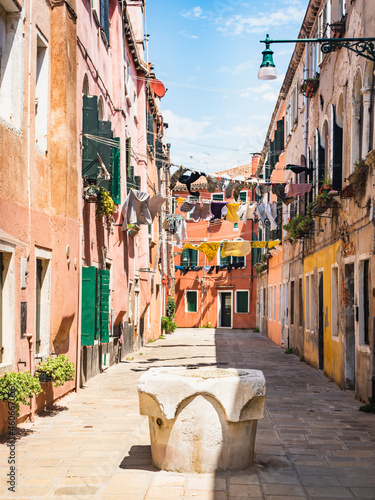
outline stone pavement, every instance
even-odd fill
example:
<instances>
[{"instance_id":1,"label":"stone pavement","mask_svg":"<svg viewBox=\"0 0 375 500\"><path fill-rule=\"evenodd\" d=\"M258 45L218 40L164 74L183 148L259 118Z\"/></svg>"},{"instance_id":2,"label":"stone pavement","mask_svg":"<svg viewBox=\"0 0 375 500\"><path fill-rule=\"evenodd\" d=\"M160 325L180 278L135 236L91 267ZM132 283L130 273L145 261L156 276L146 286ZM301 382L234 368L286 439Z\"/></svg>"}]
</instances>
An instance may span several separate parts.
<instances>
[{"instance_id":1,"label":"stone pavement","mask_svg":"<svg viewBox=\"0 0 375 500\"><path fill-rule=\"evenodd\" d=\"M8 492L6 487L8 449L4 440L0 444L0 498L41 498L155 500L188 500L293 499L375 499L375 415L358 412L360 403L338 388L321 374L260 335L249 330L179 329L174 334L150 344L134 355L91 380L78 394L71 394L59 401L51 410L36 418L35 422L21 425L16 446L17 466L16 493ZM260 369L264 371L267 384L265 419L259 421L255 450L256 457L254 466L246 471L208 475L167 473L153 468L151 463L147 417L140 416L138 410L137 380L143 371L154 366L172 366L185 364Z\"/></svg>"}]
</instances>

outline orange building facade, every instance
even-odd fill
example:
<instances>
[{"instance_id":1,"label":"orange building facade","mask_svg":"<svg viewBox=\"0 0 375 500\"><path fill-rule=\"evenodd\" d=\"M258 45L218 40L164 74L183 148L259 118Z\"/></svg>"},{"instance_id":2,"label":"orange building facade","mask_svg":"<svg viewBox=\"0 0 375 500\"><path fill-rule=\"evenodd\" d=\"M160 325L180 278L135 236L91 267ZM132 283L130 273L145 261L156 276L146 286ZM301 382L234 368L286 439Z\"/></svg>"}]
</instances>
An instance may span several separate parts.
<instances>
[{"instance_id":1,"label":"orange building facade","mask_svg":"<svg viewBox=\"0 0 375 500\"><path fill-rule=\"evenodd\" d=\"M256 275L253 269L254 259L254 248L249 255L242 257L227 257L223 259L220 254L221 246L214 258L210 262L204 253L196 250L182 250L184 243L191 243L237 241L251 241L257 238L258 230L258 220L241 221L234 223L224 219L213 221L200 220L194 223L190 213L184 213L179 210L180 205L177 201L174 212L186 217L187 236L180 247L174 246L176 317L175 321L179 327L205 327L243 329L256 327ZM225 192L215 191L214 193L208 192L204 176L199 180L192 184L192 189L200 192L199 201L223 201L234 202L233 195L226 199ZM231 169L217 174L233 178L240 175L246 179L252 175L256 168L258 157L254 155L252 164ZM188 201L192 199L184 185L178 183L173 191L174 199L182 198ZM240 194L240 201L251 203L255 201L255 189L243 189ZM196 270L189 269L186 273L186 268L194 266Z\"/></svg>"}]
</instances>

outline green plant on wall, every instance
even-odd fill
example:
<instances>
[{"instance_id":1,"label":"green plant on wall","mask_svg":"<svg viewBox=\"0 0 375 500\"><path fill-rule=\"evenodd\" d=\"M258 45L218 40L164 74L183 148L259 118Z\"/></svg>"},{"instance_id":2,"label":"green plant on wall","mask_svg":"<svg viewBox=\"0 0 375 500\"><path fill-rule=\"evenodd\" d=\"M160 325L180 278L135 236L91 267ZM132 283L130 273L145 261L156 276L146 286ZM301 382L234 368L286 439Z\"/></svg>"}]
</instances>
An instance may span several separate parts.
<instances>
[{"instance_id":1,"label":"green plant on wall","mask_svg":"<svg viewBox=\"0 0 375 500\"><path fill-rule=\"evenodd\" d=\"M97 207L96 212L97 217L100 218L105 217L105 222L107 229L111 229L113 221L114 221L113 216L117 209L116 205L107 190L102 187L99 187L99 191Z\"/></svg>"},{"instance_id":2,"label":"green plant on wall","mask_svg":"<svg viewBox=\"0 0 375 500\"><path fill-rule=\"evenodd\" d=\"M308 210L307 216L303 216L299 214L292 219L286 224L283 227L289 234L293 240L297 240L302 238L312 230L314 222L312 218L311 214Z\"/></svg>"},{"instance_id":3,"label":"green plant on wall","mask_svg":"<svg viewBox=\"0 0 375 500\"><path fill-rule=\"evenodd\" d=\"M175 301L172 297L168 296L167 300L166 311L168 318L173 318L175 317L175 313L176 305Z\"/></svg>"},{"instance_id":4,"label":"green plant on wall","mask_svg":"<svg viewBox=\"0 0 375 500\"><path fill-rule=\"evenodd\" d=\"M30 398L42 392L39 379L31 375L29 371L23 372L6 372L0 379L0 400L15 404L16 415L19 416L20 404L30 405Z\"/></svg>"},{"instance_id":5,"label":"green plant on wall","mask_svg":"<svg viewBox=\"0 0 375 500\"><path fill-rule=\"evenodd\" d=\"M74 380L75 376L75 367L74 363L70 362L68 357L64 355L59 355L48 357L44 362L39 364L37 368L36 372L39 377L40 381L53 381L55 387L63 385L66 381L70 381Z\"/></svg>"},{"instance_id":6,"label":"green plant on wall","mask_svg":"<svg viewBox=\"0 0 375 500\"><path fill-rule=\"evenodd\" d=\"M362 199L366 193L367 182L369 170L369 166L367 161L362 159L354 163L354 169L353 173L349 175L348 180L353 187L355 195L358 200Z\"/></svg>"}]
</instances>

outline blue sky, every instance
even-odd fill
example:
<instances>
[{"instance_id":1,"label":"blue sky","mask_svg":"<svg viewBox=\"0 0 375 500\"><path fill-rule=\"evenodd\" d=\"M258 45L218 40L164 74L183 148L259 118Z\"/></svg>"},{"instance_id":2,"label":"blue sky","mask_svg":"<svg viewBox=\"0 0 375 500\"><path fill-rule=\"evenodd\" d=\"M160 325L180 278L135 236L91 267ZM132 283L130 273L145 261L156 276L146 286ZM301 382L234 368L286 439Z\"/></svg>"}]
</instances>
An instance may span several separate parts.
<instances>
[{"instance_id":1,"label":"blue sky","mask_svg":"<svg viewBox=\"0 0 375 500\"><path fill-rule=\"evenodd\" d=\"M268 33L272 39L297 38L307 5L308 0L273 0L261 2L254 0L212 0L193 2L170 0L146 0L147 32L149 36L149 60L154 66L157 78L163 81L168 90L161 102L164 118L169 125L168 140L171 144L171 162L201 171L214 172L249 163L252 153L261 151L269 123L294 46L290 44L273 45L274 59L279 76L277 80L267 82L256 79L264 46L258 42Z\"/></svg>"}]
</instances>

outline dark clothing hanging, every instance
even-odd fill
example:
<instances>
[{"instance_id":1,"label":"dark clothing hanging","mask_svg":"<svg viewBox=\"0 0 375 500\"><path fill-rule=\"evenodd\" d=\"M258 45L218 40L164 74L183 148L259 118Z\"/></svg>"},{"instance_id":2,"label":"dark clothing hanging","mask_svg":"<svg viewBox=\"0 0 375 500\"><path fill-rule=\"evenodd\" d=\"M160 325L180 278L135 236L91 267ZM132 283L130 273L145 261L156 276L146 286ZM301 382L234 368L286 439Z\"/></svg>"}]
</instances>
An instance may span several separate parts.
<instances>
[{"instance_id":1,"label":"dark clothing hanging","mask_svg":"<svg viewBox=\"0 0 375 500\"><path fill-rule=\"evenodd\" d=\"M193 171L190 175L186 180L186 176L183 176L179 178L179 182L186 184L186 186L191 196L195 196L200 193L198 192L200 191L194 191L196 192L191 191L191 184L201 177L202 176L206 176L206 174L201 172L197 172Z\"/></svg>"},{"instance_id":2,"label":"dark clothing hanging","mask_svg":"<svg viewBox=\"0 0 375 500\"><path fill-rule=\"evenodd\" d=\"M181 166L171 177L170 180L170 188L172 191L175 186L180 177L189 169Z\"/></svg>"},{"instance_id":3,"label":"dark clothing hanging","mask_svg":"<svg viewBox=\"0 0 375 500\"><path fill-rule=\"evenodd\" d=\"M285 193L286 184L275 184L273 185L272 186L272 193L276 195L278 199L279 199L286 205L287 205L296 199L294 197L288 198L286 194Z\"/></svg>"},{"instance_id":4,"label":"dark clothing hanging","mask_svg":"<svg viewBox=\"0 0 375 500\"><path fill-rule=\"evenodd\" d=\"M227 205L227 202L211 202L211 211L213 215L212 220L212 221L217 220L222 218L222 213L221 215L222 209L223 207Z\"/></svg>"}]
</instances>

